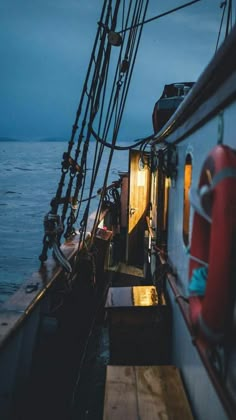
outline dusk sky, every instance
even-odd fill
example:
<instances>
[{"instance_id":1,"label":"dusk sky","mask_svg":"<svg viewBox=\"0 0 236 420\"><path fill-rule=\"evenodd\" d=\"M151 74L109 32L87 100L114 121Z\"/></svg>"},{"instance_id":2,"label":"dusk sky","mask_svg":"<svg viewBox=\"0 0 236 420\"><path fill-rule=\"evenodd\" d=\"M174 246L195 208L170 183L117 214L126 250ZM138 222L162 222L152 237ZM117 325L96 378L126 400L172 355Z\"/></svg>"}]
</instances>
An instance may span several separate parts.
<instances>
[{"instance_id":1,"label":"dusk sky","mask_svg":"<svg viewBox=\"0 0 236 420\"><path fill-rule=\"evenodd\" d=\"M94 39L103 1L95 0L0 0L0 54L1 58L0 75L0 137L4 136L23 139L34 139L48 137L58 137L69 138ZM155 102L161 94L165 84L182 81L196 81L199 76L214 54L222 12L220 6L221 0L202 0L196 4L146 25L143 33L122 126L122 140L129 140L152 133L152 113ZM147 17L151 17L183 4L186 0L150 0Z\"/></svg>"}]
</instances>

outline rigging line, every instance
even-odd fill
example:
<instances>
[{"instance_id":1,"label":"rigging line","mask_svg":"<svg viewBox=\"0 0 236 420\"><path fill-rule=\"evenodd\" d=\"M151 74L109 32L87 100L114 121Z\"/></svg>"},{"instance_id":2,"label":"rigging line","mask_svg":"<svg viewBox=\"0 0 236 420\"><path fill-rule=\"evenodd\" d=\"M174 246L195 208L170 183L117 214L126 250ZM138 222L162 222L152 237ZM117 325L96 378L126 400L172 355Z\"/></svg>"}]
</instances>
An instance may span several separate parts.
<instances>
[{"instance_id":1,"label":"rigging line","mask_svg":"<svg viewBox=\"0 0 236 420\"><path fill-rule=\"evenodd\" d=\"M104 80L103 91L102 100L102 104L100 110L101 108L101 116L99 122L99 129L100 131L101 121L102 123L101 119L103 111L104 106L105 96L106 89L108 77L108 73L110 61L110 59L106 68L106 71ZM98 145L96 144L95 152L94 156L94 160L95 160L98 152ZM102 154L101 148L100 146L99 155L100 157ZM94 177L93 172L94 174L94 168L93 166L92 178ZM89 130L89 125L88 127L88 132ZM92 116L91 117L92 119Z\"/></svg>"},{"instance_id":2,"label":"rigging line","mask_svg":"<svg viewBox=\"0 0 236 420\"><path fill-rule=\"evenodd\" d=\"M80 191L80 200L78 208L76 214L75 218L76 218L77 221L79 214L80 213L81 205L83 201L84 192L86 183L86 177L83 177L82 181L82 185ZM85 163L85 172L86 174L87 166L86 161Z\"/></svg>"},{"instance_id":3,"label":"rigging line","mask_svg":"<svg viewBox=\"0 0 236 420\"><path fill-rule=\"evenodd\" d=\"M98 194L94 194L93 196L82 199L78 201L78 205L80 203L90 201L88 200L96 198Z\"/></svg>"},{"instance_id":4,"label":"rigging line","mask_svg":"<svg viewBox=\"0 0 236 420\"><path fill-rule=\"evenodd\" d=\"M131 52L133 51L134 41L136 37L137 31L137 29L130 31L125 53L125 59L131 59L129 58L133 55L132 54ZM138 2L136 2L135 10L134 10L132 19L131 26L134 26L138 21L138 16L140 17L141 12L140 5L141 7L141 2L138 6ZM140 12L139 10L140 8Z\"/></svg>"},{"instance_id":5,"label":"rigging line","mask_svg":"<svg viewBox=\"0 0 236 420\"><path fill-rule=\"evenodd\" d=\"M103 187L102 192L100 197L100 201L98 206L96 215L94 223L92 232L91 239L93 242L93 237L94 237L98 222L102 207L103 199L104 199L105 189L107 182L108 177L113 156L115 148L116 141L117 139L118 131L115 132L112 141L112 146L108 162L104 179ZM148 7L149 0L146 1L146 6L144 12L143 19L145 19L145 15L147 10L147 5ZM140 41L140 37L142 32L143 25L142 24L141 28L138 41ZM137 50L136 53L137 55Z\"/></svg>"},{"instance_id":6,"label":"rigging line","mask_svg":"<svg viewBox=\"0 0 236 420\"><path fill-rule=\"evenodd\" d=\"M77 161L80 150L80 148L83 138L83 133L86 123L86 117L89 111L90 105L93 106L94 102L94 98L92 94L93 86L97 83L99 76L99 72L98 68L101 66L103 55L103 47L105 43L106 39L106 32L103 28L103 35L100 44L97 63L96 63L94 71L94 75L92 81L90 90L91 94L89 96L86 107L81 129L74 160ZM87 144L89 140L88 133L85 141L83 151L81 159L81 163L79 172L77 176L77 180L74 193L74 201L76 201L77 197L81 184L81 178L83 173L84 161L86 159L87 147L85 144ZM62 224L64 222L69 205L68 199L63 205L62 216ZM70 180L68 184L67 193L68 198L71 194L72 188L74 180L74 177L71 176ZM72 207L71 212L69 218L72 219L74 214ZM106 21L109 17L109 11L107 12ZM106 60L106 58L103 59ZM92 109L91 112L92 114Z\"/></svg>"},{"instance_id":7,"label":"rigging line","mask_svg":"<svg viewBox=\"0 0 236 420\"><path fill-rule=\"evenodd\" d=\"M91 188L93 188L96 178L98 171L99 166L103 155L104 150L104 146L100 144L100 148L98 143L97 141L96 145L94 161L93 168L91 184ZM106 91L108 79L108 66L107 68L106 76L105 80L103 94L101 107L100 111L100 115L98 128L98 132L100 133L103 115L104 106L105 106ZM96 165L95 163L96 160Z\"/></svg>"},{"instance_id":8,"label":"rigging line","mask_svg":"<svg viewBox=\"0 0 236 420\"><path fill-rule=\"evenodd\" d=\"M84 200L83 198L85 186L86 184L86 177L83 177L82 181L81 182L81 187L77 197L78 197L80 193L80 200L78 200L78 206L75 216L75 222L76 222L80 213L82 203ZM85 164L85 174L87 169L86 161Z\"/></svg>"},{"instance_id":9,"label":"rigging line","mask_svg":"<svg viewBox=\"0 0 236 420\"><path fill-rule=\"evenodd\" d=\"M118 60L114 77L113 84L111 90L110 98L109 103L107 107L108 110L104 124L103 132L102 136L103 138L107 136L109 130L108 125L109 117L110 119L109 113L111 113L111 107L112 103L114 100L113 95L115 94L116 86L118 79L118 75L120 68L119 63L121 59L122 56L125 43L125 39L127 35L127 33L125 33L124 36L120 51ZM127 13L126 21L125 25L128 26L129 19L131 12L132 4L132 0L129 3L129 7Z\"/></svg>"},{"instance_id":10,"label":"rigging line","mask_svg":"<svg viewBox=\"0 0 236 420\"><path fill-rule=\"evenodd\" d=\"M102 35L100 38L100 43L97 55L97 59L95 65L93 76L91 83L90 91L89 91L87 104L85 109L84 114L81 133L81 140L78 144L76 153L75 160L77 160L79 152L80 144L82 140L83 137L82 137L84 129L86 125L86 119L89 111L89 107L91 106L91 110L94 106L95 98L95 90L97 86L99 79L101 84L101 76L99 76L99 72L100 68L104 66L104 62L106 59L106 50L104 56L103 55L104 48L106 40L107 31L106 28L108 24L109 20L110 12L111 0L110 1L107 7L107 12Z\"/></svg>"},{"instance_id":11,"label":"rigging line","mask_svg":"<svg viewBox=\"0 0 236 420\"><path fill-rule=\"evenodd\" d=\"M94 161L93 170L92 176L91 185L90 187L92 191L94 187L94 185L96 180L100 165L104 151L105 147L104 145L98 142L96 142L96 150L100 145L99 150L99 151L96 157L96 161L94 157Z\"/></svg>"},{"instance_id":12,"label":"rigging line","mask_svg":"<svg viewBox=\"0 0 236 420\"><path fill-rule=\"evenodd\" d=\"M117 98L115 108L114 122L113 133L115 132L116 123L117 123L118 114L118 110L119 96L119 89L117 93Z\"/></svg>"},{"instance_id":13,"label":"rigging line","mask_svg":"<svg viewBox=\"0 0 236 420\"><path fill-rule=\"evenodd\" d=\"M127 146L117 146L119 145L112 146L112 144L108 142L104 141L97 135L92 126L91 127L91 132L96 141L97 141L102 144L106 147L111 148L109 149L114 148L114 150L122 151L129 150L130 150L139 146L150 141L151 139L152 141L156 133L151 134L151 135L144 138L138 141L134 144Z\"/></svg>"},{"instance_id":14,"label":"rigging line","mask_svg":"<svg viewBox=\"0 0 236 420\"><path fill-rule=\"evenodd\" d=\"M115 90L117 90L117 82L118 72L120 68L120 64L122 53L123 55L124 44L126 33L125 34L119 55L116 68L113 85L111 91L110 99L109 104L107 108L108 109L105 122L104 124L103 133L103 138L107 136L110 124L110 120L113 113L112 111L113 107L111 105L115 98L114 99L113 95L116 95ZM125 25L127 26L128 25L129 17L131 12L132 0L129 4ZM101 125L101 121L103 117L103 106L100 110L100 116L98 134L98 136L100 131ZM100 160L97 161L97 166L95 172L95 176L97 176L98 171L100 163ZM104 145L101 144L100 153L100 157L99 155L100 159L104 150ZM104 92L103 97L104 101L105 99L106 90L104 86ZM94 176L94 180L93 185L95 181L95 177Z\"/></svg>"},{"instance_id":15,"label":"rigging line","mask_svg":"<svg viewBox=\"0 0 236 420\"><path fill-rule=\"evenodd\" d=\"M116 26L117 21L117 17L119 9L120 4L120 0L116 0L112 22L111 29L111 31L114 31ZM84 238L85 240L85 234L87 226L88 216L85 212L85 222L83 228L81 229L81 233L79 242L81 243ZM97 90L97 97L99 98L100 93L101 95L102 85L100 81L100 84ZM111 46L109 43L107 47L108 57L110 57L111 47ZM106 67L103 66L102 72L102 76L100 77L104 78L105 74ZM94 116L94 117L90 119L90 124L93 122L95 115ZM91 135L90 129L89 132ZM105 58L106 60L106 55ZM95 104L96 106L96 101Z\"/></svg>"},{"instance_id":16,"label":"rigging line","mask_svg":"<svg viewBox=\"0 0 236 420\"><path fill-rule=\"evenodd\" d=\"M128 40L125 53L125 58L127 58L127 60L129 56L129 52L132 39L134 33L133 29L132 31L130 31ZM137 19L136 17L137 15L138 3L136 0L136 4L133 13L133 15L131 23L131 27L132 27L137 23ZM126 34L127 30L126 28L124 33Z\"/></svg>"},{"instance_id":17,"label":"rigging line","mask_svg":"<svg viewBox=\"0 0 236 420\"><path fill-rule=\"evenodd\" d=\"M116 91L115 91L112 105L110 114L109 119L107 122L107 127L106 132L104 136L106 138L108 134L109 129L111 125L112 120L116 106L118 100L119 94L120 86L118 83L116 86Z\"/></svg>"},{"instance_id":18,"label":"rigging line","mask_svg":"<svg viewBox=\"0 0 236 420\"><path fill-rule=\"evenodd\" d=\"M90 184L89 197L88 202L89 200L88 207L90 206L90 202L93 197L93 190L95 183L101 159L103 154L104 148L104 146L100 144L100 148L98 152L98 143L97 141L95 148L93 166ZM108 64L105 77L105 81L103 91L102 105L100 111L99 130L100 130L101 125L102 121L102 117L105 99L106 89L108 78L108 70L109 66ZM77 214L76 221L78 216L79 211ZM96 194L95 198L98 195Z\"/></svg>"},{"instance_id":19,"label":"rigging line","mask_svg":"<svg viewBox=\"0 0 236 420\"><path fill-rule=\"evenodd\" d=\"M136 40L138 32L138 27L136 27L130 31L130 34L126 50L126 56L130 59L132 58L135 47ZM142 0L142 5L140 1L140 3L137 10L133 20L133 24L138 23L142 12L143 2ZM125 84L126 85L128 77L126 77ZM129 70L127 73L131 72L130 71L130 67L129 66ZM145 9L144 15L145 16L146 11ZM142 21L144 20L144 16L143 18Z\"/></svg>"},{"instance_id":20,"label":"rigging line","mask_svg":"<svg viewBox=\"0 0 236 420\"><path fill-rule=\"evenodd\" d=\"M122 31L124 29L124 25L125 15L125 0L123 0L123 4L122 17Z\"/></svg>"},{"instance_id":21,"label":"rigging line","mask_svg":"<svg viewBox=\"0 0 236 420\"><path fill-rule=\"evenodd\" d=\"M70 155L71 151L73 147L75 134L77 130L77 126L79 118L81 113L82 105L87 88L87 81L88 81L92 66L93 62L93 58L97 47L100 31L100 28L98 28L95 39L91 57L89 64L87 73L83 88L79 105L77 111L75 121L73 125L72 131L71 138L68 145L68 149L67 153ZM65 181L66 175L68 171L63 171L61 177L61 179L58 186L56 194L56 199L54 202L53 209L52 209L54 213L57 213L59 204L58 203L60 198L62 194L63 188ZM100 19L102 20L104 16L107 2L107 0L104 0L103 7ZM77 160L78 156L77 152L75 156L75 160ZM67 208L64 209L64 214L66 214L67 210ZM77 150L79 149L77 146Z\"/></svg>"},{"instance_id":22,"label":"rigging line","mask_svg":"<svg viewBox=\"0 0 236 420\"><path fill-rule=\"evenodd\" d=\"M138 49L140 42L143 29L143 25L142 25L139 32L138 37L137 43L135 49L133 61L131 69L129 75L129 79L127 83L127 86L125 94L123 101L122 108L120 112L119 120L119 124L117 128L117 132L118 132L121 122L127 97L130 84L134 68L135 63L137 56ZM146 3L143 15L143 23L145 18L147 10L147 9L149 2L149 0L147 0Z\"/></svg>"},{"instance_id":23,"label":"rigging line","mask_svg":"<svg viewBox=\"0 0 236 420\"><path fill-rule=\"evenodd\" d=\"M132 58L133 50L133 46L137 30L138 29L134 29L136 30L130 32L125 54L126 58L128 56L128 52L130 49L130 59ZM137 20L138 16L140 13L140 7L143 0L139 0L139 6L138 4L138 0L137 0L134 9L133 13L132 22L138 21ZM129 68L125 76L125 80L123 86L123 93L127 82L127 81L130 69ZM107 131L105 137L107 136L109 127L110 127L111 122L111 118L113 114L113 112L111 112L111 116L109 120L109 125L108 123ZM124 92L121 96L120 103L120 108L121 110L121 105L123 101L124 96ZM114 98L113 107L114 109L115 100L116 99L118 104L118 97ZM117 81L118 85L121 81L121 72L120 74L120 79ZM116 91L116 95L117 97L117 89ZM119 110L119 114L120 116L120 112ZM114 128L114 132L115 134L115 130Z\"/></svg>"},{"instance_id":24,"label":"rigging line","mask_svg":"<svg viewBox=\"0 0 236 420\"><path fill-rule=\"evenodd\" d=\"M94 94L95 100L94 111L94 115L91 116L92 120L94 119L98 109L99 109L99 100L100 98L103 85L104 77L105 77L108 59L110 58L111 50L111 45L108 41L105 53L104 58L103 64L100 77L100 82L98 85L96 92L96 98ZM114 10L114 15L111 26L111 31L114 31L116 26L117 16L116 17L115 12ZM120 3L120 0L119 1L118 3ZM91 123L91 118L90 121Z\"/></svg>"},{"instance_id":25,"label":"rigging line","mask_svg":"<svg viewBox=\"0 0 236 420\"><path fill-rule=\"evenodd\" d=\"M110 62L111 46L112 45L108 44L107 45L104 57L102 68L100 79L100 83L99 83L97 88L96 97L94 100L93 106L91 109L90 115L87 132L87 136L86 141L89 140L91 134L89 129L89 125L94 119L96 115L99 108L99 102L101 95L103 89L104 92L104 79L106 84L107 82L107 74Z\"/></svg>"},{"instance_id":26,"label":"rigging line","mask_svg":"<svg viewBox=\"0 0 236 420\"><path fill-rule=\"evenodd\" d=\"M228 6L227 21L226 27L225 38L226 39L229 33L230 21L232 10L232 0L229 0Z\"/></svg>"},{"instance_id":27,"label":"rigging line","mask_svg":"<svg viewBox=\"0 0 236 420\"><path fill-rule=\"evenodd\" d=\"M89 211L90 202L88 202L87 207L86 207L83 220L84 220L84 226L83 235L83 239L85 239L85 233L87 228L87 224ZM100 207L100 203L102 202L101 198L97 209L97 210L94 223L93 226L91 241L91 243L92 243L94 235L94 226L96 226L101 211ZM112 151L111 150L110 155L106 170L106 174L109 169L110 165L109 163L111 160ZM92 195L92 190L93 186L92 184L90 191ZM93 185L95 183L95 178L93 181ZM105 178L107 181L107 177L105 174ZM102 193L102 196L104 196L104 193ZM91 134L91 131L90 132ZM104 183L103 184L104 186Z\"/></svg>"},{"instance_id":28,"label":"rigging line","mask_svg":"<svg viewBox=\"0 0 236 420\"><path fill-rule=\"evenodd\" d=\"M91 85L89 96L84 114L84 118L82 123L82 127L79 138L76 153L75 159L77 160L81 142L83 138L83 134L86 124L86 119L90 108L90 114L89 121L93 120L94 116L94 108L96 108L96 103L99 99L99 92L103 83L104 71L106 70L107 62L109 62L110 54L110 47L108 43L103 57L104 46L106 41L106 30L107 29L103 28L103 33L100 41L100 45L98 54L98 58L95 66L94 73ZM74 193L74 201L76 201L83 181L83 171L86 159L88 147L90 136L89 130L87 130L86 139L84 143L83 151L81 159L81 167L80 171L77 176L77 180ZM107 25L109 18L110 14L110 10L111 0L107 8L107 13L105 23ZM95 90L97 86L98 80L99 82L95 99ZM100 77L99 73L100 66L102 68ZM68 203L64 205L68 207ZM71 209L71 213L74 211Z\"/></svg>"},{"instance_id":29,"label":"rigging line","mask_svg":"<svg viewBox=\"0 0 236 420\"><path fill-rule=\"evenodd\" d=\"M113 93L114 93L116 88L116 84L120 82L120 79L122 74L120 70L120 66L119 64L123 50L125 46L125 38L127 34L125 31L122 45L122 49L121 53L119 57L119 61L117 62L117 66L113 84L112 91L113 92L110 98L110 101L108 109L111 109L111 104L113 100L114 102ZM109 129L110 121L109 123L107 122L111 119L109 115L108 113L106 123L104 127L103 138L107 136ZM126 20L126 28L128 25L132 7L132 1L129 2L129 7ZM136 0L136 5L134 6L133 15L132 20L131 18L131 23L133 23L135 14L136 14L137 4L138 0ZM129 40L128 38L125 54L125 58L127 55L127 51L129 48L130 40L130 36L132 35L129 35ZM118 76L118 71L119 73L119 79ZM112 115L112 112L109 113Z\"/></svg>"},{"instance_id":30,"label":"rigging line","mask_svg":"<svg viewBox=\"0 0 236 420\"><path fill-rule=\"evenodd\" d=\"M101 213L102 205L105 195L105 187L107 183L107 180L109 172L112 159L113 155L114 149L111 149L105 174L103 185L100 197L99 203L97 207L97 210L96 215L94 221L93 227L91 235L91 242L93 242L93 240L97 226L99 218L99 216ZM114 137L112 142L114 147L115 144L115 137Z\"/></svg>"},{"instance_id":31,"label":"rigging line","mask_svg":"<svg viewBox=\"0 0 236 420\"><path fill-rule=\"evenodd\" d=\"M154 134L153 134L133 145L125 147L118 146L114 146L114 150L128 150L136 147L148 141L149 140L153 139ZM98 134L96 134L92 126L90 128L91 132L95 139L105 146L111 148L113 148L113 146L100 138ZM140 40L141 35L141 31L140 30L139 39L136 48L135 55L135 59L137 53L138 47ZM148 4L148 0L147 0L146 4L146 8L144 13L146 13L147 8ZM126 97L128 92L128 88L127 87L125 94L125 99ZM129 77L129 83L130 83L132 72L131 73ZM122 107L123 107L122 111L123 113L124 105L124 98L123 101ZM133 71L134 63L133 61L132 67L132 71ZM116 131L118 135L118 127ZM120 115L120 121L122 116L123 115Z\"/></svg>"},{"instance_id":32,"label":"rigging line","mask_svg":"<svg viewBox=\"0 0 236 420\"><path fill-rule=\"evenodd\" d=\"M114 134L112 140L112 145L108 161L104 178L101 196L100 195L100 200L98 205L96 214L95 218L92 232L92 236L91 240L93 240L93 239L101 211L104 198L105 194L105 187L107 183L108 175L109 175L110 167L114 151L114 147L116 142L116 137ZM116 104L115 98L113 104L113 110ZM119 91L119 89L117 85L117 94Z\"/></svg>"},{"instance_id":33,"label":"rigging line","mask_svg":"<svg viewBox=\"0 0 236 420\"><path fill-rule=\"evenodd\" d=\"M71 138L71 142L74 140L75 134L77 130L77 125L81 114L83 101L87 90L87 85L92 67L98 42L100 36L100 32L101 28L98 26L96 35L91 55L86 76L84 83L80 100L76 114L75 122L74 123ZM105 13L107 2L107 0L104 0L103 7L100 18L100 21L102 21Z\"/></svg>"},{"instance_id":34,"label":"rigging line","mask_svg":"<svg viewBox=\"0 0 236 420\"><path fill-rule=\"evenodd\" d=\"M115 74L113 85L111 91L109 105L108 103L107 109L105 122L103 124L103 136L105 135L106 127L108 123L109 113L112 114L112 109L111 105L113 97L113 96L115 93L115 86L116 78L118 73L120 57L122 52L120 52L118 60L118 62ZM102 121L104 117L104 110L106 95L106 89L108 78L108 68L107 70L106 79L106 83L104 84L103 93L102 105L100 109L100 113L99 122L98 132L100 133L102 125Z\"/></svg>"},{"instance_id":35,"label":"rigging line","mask_svg":"<svg viewBox=\"0 0 236 420\"><path fill-rule=\"evenodd\" d=\"M71 194L72 187L74 179L74 176L70 176L69 182L67 188L66 195L67 201L66 199L64 204L61 216L62 223L64 223L64 222L69 205L69 201Z\"/></svg>"},{"instance_id":36,"label":"rigging line","mask_svg":"<svg viewBox=\"0 0 236 420\"><path fill-rule=\"evenodd\" d=\"M187 7L192 5L202 0L195 0L190 2L189 2L175 8L163 13L153 17L144 21L143 24L143 25L150 22L158 19L165 16L170 14ZM142 23L140 23L120 31L118 32L120 34L124 32L132 29L137 26L141 26L142 24Z\"/></svg>"},{"instance_id":37,"label":"rigging line","mask_svg":"<svg viewBox=\"0 0 236 420\"><path fill-rule=\"evenodd\" d=\"M89 121L93 121L99 109L99 103L103 86L104 84L104 80L106 73L107 67L110 59L111 51L111 44L107 43L106 50L104 56L104 58L100 76L98 86L96 84L96 90L94 93L94 102L93 109L91 109L91 113Z\"/></svg>"},{"instance_id":38,"label":"rigging line","mask_svg":"<svg viewBox=\"0 0 236 420\"><path fill-rule=\"evenodd\" d=\"M109 119L109 111L112 117L112 113L113 115L111 104L111 102L113 97L113 102L115 103L115 97L114 99L113 96L115 93L116 80L120 66L120 62L123 51L124 45L124 37L122 45L118 59L117 64L114 80L112 90L110 97L110 104L108 107L108 112L104 128L104 136L106 130L107 134L109 129L110 124ZM95 157L94 160L93 174L90 187L90 194L92 194L96 178L100 164L100 162L104 149L105 146L101 143L99 155L96 164L96 169L95 166ZM106 82L104 85L102 108L101 106L100 110L100 114L99 125L98 133L100 132L102 117L103 119L103 111L105 98L106 90ZM131 1L129 7L127 14L126 22L126 26L127 26L131 9ZM98 147L97 146L99 142L96 142L96 148ZM107 78L108 72L108 67L106 76Z\"/></svg>"},{"instance_id":39,"label":"rigging line","mask_svg":"<svg viewBox=\"0 0 236 420\"><path fill-rule=\"evenodd\" d=\"M80 133L76 154L77 158L79 153L79 148L83 138L83 132L86 125L86 120L89 109L89 108L94 100L95 92L94 90L100 77L99 74L99 68L101 67L102 63L104 47L106 39L108 23L109 21L111 5L111 0L110 0L108 5L107 8L107 12L104 24L102 26L101 23L101 19L98 23L100 24L99 29L99 35L102 27L103 31L102 35L100 35L100 44L99 49L97 55L97 59L95 62L95 66L92 80L90 90L88 94L88 99L86 108L84 112L84 116L82 125L82 129ZM94 52L93 50L93 55L92 59L94 59L96 48Z\"/></svg>"},{"instance_id":40,"label":"rigging line","mask_svg":"<svg viewBox=\"0 0 236 420\"><path fill-rule=\"evenodd\" d=\"M223 7L223 10L220 24L217 40L216 46L215 53L217 52L220 38L222 27L225 13L227 2L228 1L226 1L222 3L221 7Z\"/></svg>"},{"instance_id":41,"label":"rigging line","mask_svg":"<svg viewBox=\"0 0 236 420\"><path fill-rule=\"evenodd\" d=\"M91 185L91 187L90 191L92 192L93 185ZM103 146L102 146L103 148L105 147ZM91 183L94 184L94 182ZM86 211L87 213L87 208ZM142 1L143 1L144 0L142 0ZM140 2L140 4L141 4L141 3ZM137 30L136 29L136 31L137 31ZM89 203L88 204L89 206Z\"/></svg>"},{"instance_id":42,"label":"rigging line","mask_svg":"<svg viewBox=\"0 0 236 420\"><path fill-rule=\"evenodd\" d=\"M73 125L72 132L70 140L68 144L68 151L67 149L68 154L70 154L73 147L75 134L77 129L77 126L79 118L81 111L82 104L86 90L86 85L89 78L90 73L92 66L93 60L93 56L95 52L97 44L99 38L100 28L98 28L95 38L94 44L91 57L89 64L87 73L84 85L82 92L81 98L77 111L75 121ZM57 189L56 196L55 205L53 207L53 213L57 213L59 205L56 203L60 198L62 194L64 183L66 176L66 172L63 172L61 176L61 181L60 181ZM102 21L103 19L106 7L107 0L104 0L103 6L100 18Z\"/></svg>"},{"instance_id":43,"label":"rigging line","mask_svg":"<svg viewBox=\"0 0 236 420\"><path fill-rule=\"evenodd\" d=\"M95 178L94 171L96 160L97 150L96 148L96 150L94 160L93 170L91 182L90 187L90 196L92 196L94 183L95 183ZM107 76L109 64L109 60L110 56L108 58L108 64L105 68L105 81L103 89L105 89L105 87L107 80ZM101 146L100 148L99 155L101 158L102 154L103 150L101 150L105 147ZM91 113L90 117L90 121L93 121L94 117L95 117L94 114ZM91 134L89 130L89 125L87 135L88 136L90 137ZM86 217L86 209L83 218L84 220ZM76 221L80 212L78 211L76 217ZM85 179L85 178L84 177L83 189L84 191ZM89 208L90 203L89 201L87 208L88 206ZM102 88L100 91L100 95L101 93L101 92ZM103 92L103 96L104 98L104 94ZM96 161L98 162L99 162L101 161ZM97 167L98 165L98 163L97 163ZM105 61L107 61L106 59ZM102 79L103 81L103 78Z\"/></svg>"}]
</instances>

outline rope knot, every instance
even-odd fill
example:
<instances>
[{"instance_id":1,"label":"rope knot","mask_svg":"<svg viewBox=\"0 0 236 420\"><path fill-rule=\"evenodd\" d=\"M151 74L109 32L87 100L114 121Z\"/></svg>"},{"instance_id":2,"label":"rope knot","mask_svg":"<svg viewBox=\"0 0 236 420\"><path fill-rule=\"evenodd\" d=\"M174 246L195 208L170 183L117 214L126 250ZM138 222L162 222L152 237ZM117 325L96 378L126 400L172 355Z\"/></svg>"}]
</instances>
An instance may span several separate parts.
<instances>
[{"instance_id":1,"label":"rope knot","mask_svg":"<svg viewBox=\"0 0 236 420\"><path fill-rule=\"evenodd\" d=\"M48 213L47 213L44 219L44 224L45 236L46 234L49 238L54 239L58 237L63 231L63 225L61 219L62 218L58 215L50 212Z\"/></svg>"}]
</instances>

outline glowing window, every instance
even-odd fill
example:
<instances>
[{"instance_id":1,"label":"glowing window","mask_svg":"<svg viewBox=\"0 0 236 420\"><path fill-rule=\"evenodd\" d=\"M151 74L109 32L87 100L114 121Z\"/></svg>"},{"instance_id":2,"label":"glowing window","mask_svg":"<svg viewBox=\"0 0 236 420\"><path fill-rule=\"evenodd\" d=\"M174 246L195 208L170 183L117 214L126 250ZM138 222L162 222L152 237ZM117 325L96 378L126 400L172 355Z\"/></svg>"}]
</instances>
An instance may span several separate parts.
<instances>
[{"instance_id":1,"label":"glowing window","mask_svg":"<svg viewBox=\"0 0 236 420\"><path fill-rule=\"evenodd\" d=\"M189 192L190 188L192 179L192 158L190 154L189 153L186 157L185 163L184 176L184 191L183 218L183 237L184 243L187 247L189 243L189 230L190 210Z\"/></svg>"}]
</instances>

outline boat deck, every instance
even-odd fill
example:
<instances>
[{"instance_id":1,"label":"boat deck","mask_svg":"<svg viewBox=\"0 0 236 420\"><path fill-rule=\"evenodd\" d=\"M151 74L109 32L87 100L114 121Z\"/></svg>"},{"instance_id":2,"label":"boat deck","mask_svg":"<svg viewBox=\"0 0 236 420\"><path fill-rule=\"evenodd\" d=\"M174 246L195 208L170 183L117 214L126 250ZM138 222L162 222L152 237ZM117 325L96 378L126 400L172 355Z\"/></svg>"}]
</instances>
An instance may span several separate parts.
<instances>
[{"instance_id":1,"label":"boat deck","mask_svg":"<svg viewBox=\"0 0 236 420\"><path fill-rule=\"evenodd\" d=\"M134 314L133 310L137 311L130 302L130 292L136 289L140 290L145 281L142 269L121 263L110 269L111 279L111 287L109 290L106 306L106 310L100 314L94 327L93 333L90 337L82 370L79 374L73 394L72 409L72 420L80 420L84 419L93 420L102 420L104 411L104 400L107 369L108 365L130 365L135 363L141 365L144 361L146 365L148 364L168 364L169 360L169 353L166 348L167 342L163 341L162 354L158 353L151 357L150 352L146 350L149 346L147 339L154 345L153 334L153 324L149 329L146 314L150 317L150 310L156 309L159 306L144 306L143 310L137 307L138 313L135 311L135 319L137 315L142 324L135 327L133 323L134 319ZM111 298L112 290L118 297L118 302L114 298L112 308L109 309L109 294ZM122 345L118 347L118 352L113 351L116 346L117 340ZM154 289L154 286L146 286L144 290ZM136 356L135 358L133 345L136 349ZM139 336L139 343L135 342ZM165 310L167 305L162 305ZM142 349L142 341L145 347ZM141 350L137 351L137 345ZM125 297L125 306L124 306L124 295Z\"/></svg>"},{"instance_id":2,"label":"boat deck","mask_svg":"<svg viewBox=\"0 0 236 420\"><path fill-rule=\"evenodd\" d=\"M106 369L110 362L110 351L109 328L107 315L106 311L101 311L100 315L97 320L89 340L83 367L79 375L73 392L72 403L72 413L71 420L101 420L103 416L103 410L106 376ZM137 285L141 285L144 280L143 270L137 267L127 265L121 262L114 266L108 268L111 285L117 287Z\"/></svg>"},{"instance_id":3,"label":"boat deck","mask_svg":"<svg viewBox=\"0 0 236 420\"><path fill-rule=\"evenodd\" d=\"M107 281L110 286L108 292L93 311L93 315L89 320L85 318L83 310L83 299L79 308L78 301L69 301L67 309L71 311L71 315L64 325L63 339L54 334L45 341L43 348L39 348L39 356L35 355L34 372L28 395L24 399L22 407L18 412L17 420L41 419L74 420L102 420L104 415L104 401L108 366L157 366L170 365L170 355L169 336L170 338L168 307L164 299L158 303L158 296L153 285L146 285L143 272L140 268L128 266L122 263L109 269ZM74 330L80 320L80 333L75 337L73 336ZM45 361L44 365L36 363L42 359L42 353ZM93 308L95 300L91 299L90 304Z\"/></svg>"}]
</instances>

